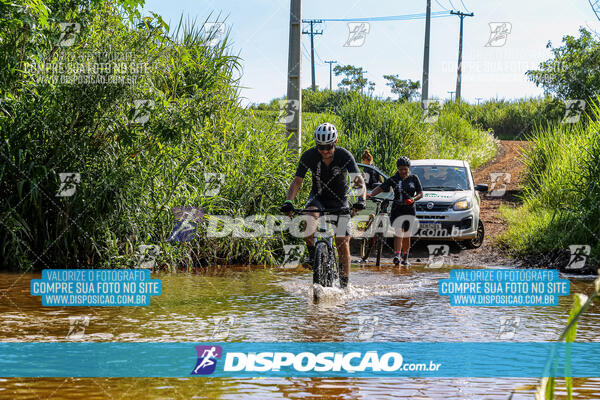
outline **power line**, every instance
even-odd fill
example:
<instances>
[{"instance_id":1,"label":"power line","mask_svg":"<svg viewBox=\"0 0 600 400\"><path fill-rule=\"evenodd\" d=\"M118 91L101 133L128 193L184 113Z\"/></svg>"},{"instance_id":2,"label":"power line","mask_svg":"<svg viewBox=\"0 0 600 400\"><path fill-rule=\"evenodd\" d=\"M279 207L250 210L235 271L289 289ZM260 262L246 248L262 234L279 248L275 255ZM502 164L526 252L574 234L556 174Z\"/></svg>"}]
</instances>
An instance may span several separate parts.
<instances>
[{"instance_id":1,"label":"power line","mask_svg":"<svg viewBox=\"0 0 600 400\"><path fill-rule=\"evenodd\" d=\"M315 53L317 57L318 60L322 63L323 63L323 61L318 52L315 46Z\"/></svg>"},{"instance_id":2,"label":"power line","mask_svg":"<svg viewBox=\"0 0 600 400\"><path fill-rule=\"evenodd\" d=\"M452 0L449 0L450 6L451 4L452 9L458 9L453 5Z\"/></svg>"},{"instance_id":3,"label":"power line","mask_svg":"<svg viewBox=\"0 0 600 400\"><path fill-rule=\"evenodd\" d=\"M304 55L308 58L310 58L310 53L306 47L304 43L302 43L302 46L304 51Z\"/></svg>"},{"instance_id":4,"label":"power line","mask_svg":"<svg viewBox=\"0 0 600 400\"><path fill-rule=\"evenodd\" d=\"M374 17L352 18L325 19L320 19L320 21L352 22L382 21L406 20L421 19L426 17L426 13L422 13L418 14L410 14L394 16ZM431 15L432 18L437 17L446 17L450 16L449 11L440 11L436 12L432 12Z\"/></svg>"},{"instance_id":5,"label":"power line","mask_svg":"<svg viewBox=\"0 0 600 400\"><path fill-rule=\"evenodd\" d=\"M589 0L588 0L592 9L599 20L600 20L600 9L599 5L600 1L596 0L595 1Z\"/></svg>"},{"instance_id":6,"label":"power line","mask_svg":"<svg viewBox=\"0 0 600 400\"><path fill-rule=\"evenodd\" d=\"M434 1L443 9L447 11L449 11L449 9L444 6L437 0Z\"/></svg>"},{"instance_id":7,"label":"power line","mask_svg":"<svg viewBox=\"0 0 600 400\"><path fill-rule=\"evenodd\" d=\"M464 0L460 0L462 5L463 5L464 9L468 12L470 12L470 10L468 9L463 1Z\"/></svg>"}]
</instances>

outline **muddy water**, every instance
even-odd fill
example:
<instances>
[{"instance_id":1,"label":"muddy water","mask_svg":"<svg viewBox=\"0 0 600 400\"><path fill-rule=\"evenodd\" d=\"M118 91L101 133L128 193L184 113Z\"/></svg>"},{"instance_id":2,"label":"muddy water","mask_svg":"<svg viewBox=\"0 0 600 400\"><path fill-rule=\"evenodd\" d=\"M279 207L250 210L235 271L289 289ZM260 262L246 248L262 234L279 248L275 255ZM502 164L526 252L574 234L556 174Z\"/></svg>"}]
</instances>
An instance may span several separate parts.
<instances>
[{"instance_id":1,"label":"muddy water","mask_svg":"<svg viewBox=\"0 0 600 400\"><path fill-rule=\"evenodd\" d=\"M448 299L437 295L437 281L450 275L448 269L430 270L415 265L408 271L386 267L353 267L350 289L346 292L326 291L315 305L308 271L277 272L261 269L234 271L226 268L215 274L157 274L163 283L162 296L152 298L150 307L63 307L41 307L41 298L29 296L29 281L41 275L0 274L0 341L171 341L175 342L230 341L482 341L550 341L556 338L566 323L571 300L564 296L557 307L450 307ZM366 398L459 399L507 399L514 388L536 383L536 379L478 378L443 379L421 378L271 378L249 379L212 378L66 378L40 379L36 378L0 379L0 399L26 398L121 399L213 398L220 399L254 398L334 398L343 399ZM580 322L577 337L578 341L600 341L600 306L594 305ZM576 399L600 399L600 378L575 379ZM89 323L80 338L66 337L69 332L69 316L89 316ZM498 338L501 317L520 317L512 338ZM571 281L571 292L590 293L592 279L568 277ZM532 391L514 394L513 399L532 399ZM565 393L561 385L558 391L560 399ZM215 326L215 318L222 322Z\"/></svg>"}]
</instances>

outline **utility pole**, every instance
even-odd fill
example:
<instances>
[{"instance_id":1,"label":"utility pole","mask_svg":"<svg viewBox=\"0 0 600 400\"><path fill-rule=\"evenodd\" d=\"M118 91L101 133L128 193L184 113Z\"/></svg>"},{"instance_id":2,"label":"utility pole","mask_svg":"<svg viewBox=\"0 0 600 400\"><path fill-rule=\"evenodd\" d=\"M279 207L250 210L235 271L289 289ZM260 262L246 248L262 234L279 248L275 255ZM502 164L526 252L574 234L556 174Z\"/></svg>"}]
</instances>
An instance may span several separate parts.
<instances>
[{"instance_id":1,"label":"utility pole","mask_svg":"<svg viewBox=\"0 0 600 400\"><path fill-rule=\"evenodd\" d=\"M458 68L457 73L456 94L456 98L457 102L461 102L461 90L462 68L462 59L463 37L463 23L464 17L470 16L470 17L474 16L474 13L468 13L470 14L463 13L459 11L458 12L454 11L450 11L451 14L460 16L460 26L459 45Z\"/></svg>"},{"instance_id":2,"label":"utility pole","mask_svg":"<svg viewBox=\"0 0 600 400\"><path fill-rule=\"evenodd\" d=\"M293 113L292 118L287 120L286 129L290 138L288 142L288 150L295 150L299 153L301 150L301 119L302 103L301 80L301 0L290 0L290 19L289 42L288 65L287 94L286 111Z\"/></svg>"},{"instance_id":3,"label":"utility pole","mask_svg":"<svg viewBox=\"0 0 600 400\"><path fill-rule=\"evenodd\" d=\"M451 98L451 103L454 99L453 98L453 96L455 92L453 91L448 91L449 94L450 92Z\"/></svg>"},{"instance_id":4,"label":"utility pole","mask_svg":"<svg viewBox=\"0 0 600 400\"><path fill-rule=\"evenodd\" d=\"M480 100L484 99L482 98L476 98L478 107L480 103Z\"/></svg>"},{"instance_id":5,"label":"utility pole","mask_svg":"<svg viewBox=\"0 0 600 400\"><path fill-rule=\"evenodd\" d=\"M332 64L337 63L337 61L324 61L324 62L329 64L330 69L329 78L330 90L332 90Z\"/></svg>"},{"instance_id":6,"label":"utility pole","mask_svg":"<svg viewBox=\"0 0 600 400\"><path fill-rule=\"evenodd\" d=\"M315 73L314 50L314 35L319 35L323 33L323 31L314 31L314 24L318 23L322 23L322 20L302 20L303 23L310 23L310 31L302 31L302 34L309 34L311 43L311 65L312 83L312 87L313 93L316 89L315 80Z\"/></svg>"},{"instance_id":7,"label":"utility pole","mask_svg":"<svg viewBox=\"0 0 600 400\"><path fill-rule=\"evenodd\" d=\"M421 102L423 106L424 100L428 99L429 72L429 58L430 36L431 10L431 0L427 0L426 15L425 37L424 50L423 72L422 81L422 91Z\"/></svg>"}]
</instances>

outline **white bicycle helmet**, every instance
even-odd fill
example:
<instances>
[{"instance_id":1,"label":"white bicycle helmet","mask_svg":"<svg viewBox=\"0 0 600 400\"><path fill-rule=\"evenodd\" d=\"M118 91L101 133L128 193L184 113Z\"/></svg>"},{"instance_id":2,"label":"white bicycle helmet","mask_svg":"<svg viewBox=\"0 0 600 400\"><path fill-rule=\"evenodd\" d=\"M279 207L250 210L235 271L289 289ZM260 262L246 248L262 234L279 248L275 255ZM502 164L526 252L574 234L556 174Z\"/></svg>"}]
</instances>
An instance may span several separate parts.
<instances>
[{"instance_id":1,"label":"white bicycle helmet","mask_svg":"<svg viewBox=\"0 0 600 400\"><path fill-rule=\"evenodd\" d=\"M314 138L317 145L323 145L332 143L337 140L337 129L333 124L329 123L323 123L318 126L315 130L314 134Z\"/></svg>"}]
</instances>

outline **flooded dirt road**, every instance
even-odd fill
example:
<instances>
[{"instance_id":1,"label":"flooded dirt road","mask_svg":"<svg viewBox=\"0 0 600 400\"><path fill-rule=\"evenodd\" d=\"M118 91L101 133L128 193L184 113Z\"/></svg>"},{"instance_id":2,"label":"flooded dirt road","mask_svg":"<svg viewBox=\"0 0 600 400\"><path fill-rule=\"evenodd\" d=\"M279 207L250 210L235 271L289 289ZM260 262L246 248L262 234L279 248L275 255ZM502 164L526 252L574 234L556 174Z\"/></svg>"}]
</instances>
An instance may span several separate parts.
<instances>
[{"instance_id":1,"label":"flooded dirt road","mask_svg":"<svg viewBox=\"0 0 600 400\"><path fill-rule=\"evenodd\" d=\"M313 301L310 272L302 269L291 271L273 271L265 269L217 269L211 274L152 274L163 282L162 295L153 298L150 307L42 307L40 298L29 295L29 281L41 275L0 274L0 342L49 342L78 341L111 342L306 341L359 342L363 341L426 342L553 341L565 326L572 298L562 296L558 307L449 307L449 298L438 296L438 279L449 278L449 268L432 269L417 265L409 269L381 268L353 266L350 289ZM515 387L537 383L537 379L483 378L264 378L247 379L191 378L0 378L0 399L38 398L83 399L178 399L201 398L219 399L314 398L350 399L360 398L463 399L507 399ZM594 304L579 323L577 341L599 341L600 306ZM600 378L575 378L575 394L578 399L600 399ZM571 282L571 292L590 293L593 277L567 277ZM512 331L501 332L501 319L513 319ZM74 318L88 323L80 326L76 336L70 333ZM532 391L514 394L513 399L533 399Z\"/></svg>"}]
</instances>

